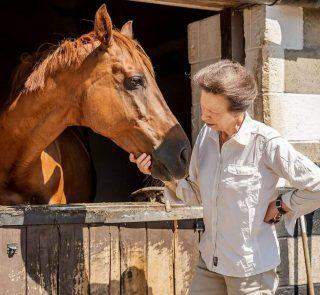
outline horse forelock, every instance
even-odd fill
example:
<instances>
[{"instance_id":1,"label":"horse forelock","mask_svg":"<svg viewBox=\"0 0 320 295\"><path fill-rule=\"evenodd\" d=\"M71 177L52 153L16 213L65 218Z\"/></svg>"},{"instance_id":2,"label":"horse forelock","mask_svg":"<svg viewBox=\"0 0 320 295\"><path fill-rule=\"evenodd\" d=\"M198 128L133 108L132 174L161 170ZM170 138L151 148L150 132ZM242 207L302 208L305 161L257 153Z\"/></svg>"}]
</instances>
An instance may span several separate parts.
<instances>
[{"instance_id":1,"label":"horse forelock","mask_svg":"<svg viewBox=\"0 0 320 295\"><path fill-rule=\"evenodd\" d=\"M44 88L45 84L47 78L62 70L70 69L71 70L75 70L80 67L84 61L100 44L94 32L83 35L75 40L65 40L59 45L55 45L46 50L41 52L39 51L34 54L24 56L13 77L10 99L11 101L17 97L20 93L27 93L36 91ZM122 34L117 30L113 30L113 39L119 47L124 48L129 52L134 61L143 63L153 77L154 73L151 61L141 46L138 42L127 37Z\"/></svg>"}]
</instances>

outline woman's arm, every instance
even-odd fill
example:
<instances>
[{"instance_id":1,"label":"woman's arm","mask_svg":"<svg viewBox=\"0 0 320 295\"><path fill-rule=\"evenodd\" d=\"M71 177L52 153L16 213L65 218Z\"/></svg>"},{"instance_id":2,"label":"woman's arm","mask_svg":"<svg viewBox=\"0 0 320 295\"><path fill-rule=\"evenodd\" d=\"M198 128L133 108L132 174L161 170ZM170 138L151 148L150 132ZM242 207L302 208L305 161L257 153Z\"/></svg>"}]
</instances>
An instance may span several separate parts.
<instances>
[{"instance_id":1,"label":"woman's arm","mask_svg":"<svg viewBox=\"0 0 320 295\"><path fill-rule=\"evenodd\" d=\"M294 190L288 192L283 195L282 199L286 207L289 211L285 216L285 222L288 233L293 234L296 219L302 215L309 213L319 208L320 208L320 168L304 155L295 150L291 144L280 136L276 138L272 139L267 143L266 150L267 165L279 176L289 181Z\"/></svg>"},{"instance_id":2,"label":"woman's arm","mask_svg":"<svg viewBox=\"0 0 320 295\"><path fill-rule=\"evenodd\" d=\"M181 200L185 203L189 205L201 205L201 197L198 182L198 149L199 149L197 140L193 149L190 162L189 171L189 175L184 179L169 182L165 183L165 189L164 193L165 197L171 199L175 199L177 198Z\"/></svg>"},{"instance_id":3,"label":"woman's arm","mask_svg":"<svg viewBox=\"0 0 320 295\"><path fill-rule=\"evenodd\" d=\"M199 145L200 137L202 132L200 132L193 149L190 162L189 169L189 175L185 179L175 180L168 182L164 182L165 184L164 196L171 201L176 202L177 198L185 203L189 205L201 205L201 200L199 188L198 183L198 163ZM145 174L151 174L151 170L152 160L150 155L143 154L136 159L133 154L130 154L130 161L137 164L138 169Z\"/></svg>"}]
</instances>

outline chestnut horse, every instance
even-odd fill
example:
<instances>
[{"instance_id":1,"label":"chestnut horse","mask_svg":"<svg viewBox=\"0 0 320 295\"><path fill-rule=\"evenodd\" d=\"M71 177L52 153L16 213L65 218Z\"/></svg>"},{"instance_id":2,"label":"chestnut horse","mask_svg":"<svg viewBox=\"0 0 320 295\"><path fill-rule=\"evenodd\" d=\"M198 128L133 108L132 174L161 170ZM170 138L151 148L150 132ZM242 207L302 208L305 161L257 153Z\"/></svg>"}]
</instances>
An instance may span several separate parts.
<instances>
[{"instance_id":1,"label":"chestnut horse","mask_svg":"<svg viewBox=\"0 0 320 295\"><path fill-rule=\"evenodd\" d=\"M88 202L92 196L93 186L91 178L91 165L89 157L81 141L76 134L66 127L70 126L85 126L110 139L127 152L131 152L138 156L145 151L153 157L152 176L164 180L180 179L187 174L191 148L185 133L168 107L156 83L151 62L140 45L132 38L132 22L127 22L120 32L114 29L105 5L102 5L96 13L93 31L73 41L66 40L60 46L40 60L22 82L14 98L0 113L0 204L7 205L28 203L33 204L60 204L72 202Z\"/></svg>"}]
</instances>

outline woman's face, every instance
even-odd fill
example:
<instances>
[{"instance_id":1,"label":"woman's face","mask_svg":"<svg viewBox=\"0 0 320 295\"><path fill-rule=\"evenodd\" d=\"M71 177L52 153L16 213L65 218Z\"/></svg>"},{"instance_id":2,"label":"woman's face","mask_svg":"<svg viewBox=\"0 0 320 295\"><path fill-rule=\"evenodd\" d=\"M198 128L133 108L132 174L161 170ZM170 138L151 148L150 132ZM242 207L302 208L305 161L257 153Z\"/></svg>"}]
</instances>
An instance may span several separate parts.
<instances>
[{"instance_id":1,"label":"woman's face","mask_svg":"<svg viewBox=\"0 0 320 295\"><path fill-rule=\"evenodd\" d=\"M226 132L229 128L235 124L237 113L229 111L230 104L227 98L223 95L215 94L207 92L203 90L201 92L200 104L201 102L202 119L212 130Z\"/></svg>"}]
</instances>

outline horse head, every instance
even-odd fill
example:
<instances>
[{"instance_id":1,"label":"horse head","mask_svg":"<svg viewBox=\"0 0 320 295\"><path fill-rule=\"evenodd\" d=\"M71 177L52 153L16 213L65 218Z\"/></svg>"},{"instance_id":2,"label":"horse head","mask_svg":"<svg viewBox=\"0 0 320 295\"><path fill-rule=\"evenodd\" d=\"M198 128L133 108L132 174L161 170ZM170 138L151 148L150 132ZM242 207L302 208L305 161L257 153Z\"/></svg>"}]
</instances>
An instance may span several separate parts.
<instances>
[{"instance_id":1,"label":"horse head","mask_svg":"<svg viewBox=\"0 0 320 295\"><path fill-rule=\"evenodd\" d=\"M144 152L152 155L153 160L152 169L152 175L163 180L179 179L187 175L191 149L189 141L177 120L168 107L157 85L151 62L141 46L133 39L132 22L127 22L120 31L114 30L111 19L104 4L96 12L93 37L98 43L92 52L84 61L70 83L70 93L74 94L76 89L76 94L78 112L77 119L80 125L89 127L98 133L113 140L121 148L138 156Z\"/></svg>"}]
</instances>

